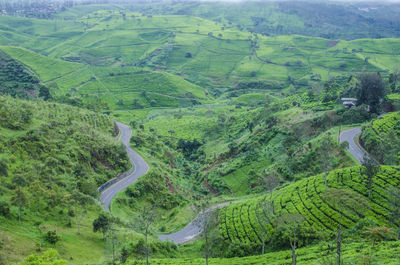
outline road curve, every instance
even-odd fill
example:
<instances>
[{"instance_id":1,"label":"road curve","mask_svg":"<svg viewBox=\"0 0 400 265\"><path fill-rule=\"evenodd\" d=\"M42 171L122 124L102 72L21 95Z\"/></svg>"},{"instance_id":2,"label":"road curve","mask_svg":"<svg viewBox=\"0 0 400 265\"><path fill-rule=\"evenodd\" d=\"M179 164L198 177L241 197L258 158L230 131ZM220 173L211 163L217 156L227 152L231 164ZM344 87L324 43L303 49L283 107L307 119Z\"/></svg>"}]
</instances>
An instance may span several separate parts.
<instances>
[{"instance_id":1,"label":"road curve","mask_svg":"<svg viewBox=\"0 0 400 265\"><path fill-rule=\"evenodd\" d=\"M368 153L362 148L358 145L356 143L356 138L361 132L361 127L357 127L352 129L346 130L340 133L340 142L348 142L349 144L348 150L355 159L361 163L363 163L364 157L368 155Z\"/></svg>"},{"instance_id":2,"label":"road curve","mask_svg":"<svg viewBox=\"0 0 400 265\"><path fill-rule=\"evenodd\" d=\"M121 133L119 140L124 144L130 160L134 166L134 171L127 176L123 178L106 189L101 193L100 197L100 201L102 202L106 209L109 209L112 200L116 195L119 192L123 190L133 183L141 176L145 174L149 169L148 165L143 158L139 155L131 148L129 143L132 132L131 128L128 126L118 122L116 123Z\"/></svg>"},{"instance_id":3,"label":"road curve","mask_svg":"<svg viewBox=\"0 0 400 265\"><path fill-rule=\"evenodd\" d=\"M209 213L219 208L222 208L230 204L228 201L227 203L223 203L221 204L215 205L202 212L190 223L185 227L183 229L171 234L163 235L159 235L158 238L163 241L171 241L175 243L176 244L182 244L190 241L200 235L203 229L202 228L202 227L206 217L207 218Z\"/></svg>"}]
</instances>

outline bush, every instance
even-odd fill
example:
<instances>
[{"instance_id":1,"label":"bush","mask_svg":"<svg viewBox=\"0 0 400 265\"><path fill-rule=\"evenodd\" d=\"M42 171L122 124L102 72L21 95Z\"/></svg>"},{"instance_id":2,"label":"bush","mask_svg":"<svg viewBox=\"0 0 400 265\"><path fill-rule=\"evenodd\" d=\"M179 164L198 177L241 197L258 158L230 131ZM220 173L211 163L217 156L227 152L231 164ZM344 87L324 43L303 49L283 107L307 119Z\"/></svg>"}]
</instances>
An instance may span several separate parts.
<instances>
[{"instance_id":1,"label":"bush","mask_svg":"<svg viewBox=\"0 0 400 265\"><path fill-rule=\"evenodd\" d=\"M0 215L5 216L3 217L7 217L8 216L10 212L10 208L8 203L4 201L0 201Z\"/></svg>"},{"instance_id":2,"label":"bush","mask_svg":"<svg viewBox=\"0 0 400 265\"><path fill-rule=\"evenodd\" d=\"M45 235L44 240L49 243L53 245L55 245L60 239L61 238L57 235L56 231L48 231Z\"/></svg>"},{"instance_id":3,"label":"bush","mask_svg":"<svg viewBox=\"0 0 400 265\"><path fill-rule=\"evenodd\" d=\"M353 107L349 109L344 110L342 114L342 121L344 124L348 124L359 123L369 120L371 117L370 113L367 110L366 106L362 105L361 106L355 107Z\"/></svg>"}]
</instances>

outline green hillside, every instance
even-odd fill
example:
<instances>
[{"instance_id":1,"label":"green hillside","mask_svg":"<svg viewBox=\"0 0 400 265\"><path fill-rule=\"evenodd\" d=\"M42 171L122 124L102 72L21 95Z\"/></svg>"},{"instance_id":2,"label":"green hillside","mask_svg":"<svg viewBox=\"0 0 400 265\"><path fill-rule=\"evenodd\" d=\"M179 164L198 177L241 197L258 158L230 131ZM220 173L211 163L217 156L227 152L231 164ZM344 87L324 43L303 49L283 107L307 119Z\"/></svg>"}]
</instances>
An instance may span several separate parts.
<instances>
[{"instance_id":1,"label":"green hillside","mask_svg":"<svg viewBox=\"0 0 400 265\"><path fill-rule=\"evenodd\" d=\"M364 127L360 138L364 146L373 156L376 159L382 163L387 164L400 164L400 112L394 112L384 115L382 118L372 121L370 125Z\"/></svg>"},{"instance_id":2,"label":"green hillside","mask_svg":"<svg viewBox=\"0 0 400 265\"><path fill-rule=\"evenodd\" d=\"M42 239L48 231L55 231L60 238L57 248L63 257L70 259L75 265L90 261L97 262L101 261L104 244L100 236L92 232L91 222L102 209L94 201L97 197L97 187L109 179L115 177L130 167L124 148L112 135L116 134L112 120L109 116L97 114L86 110L50 102L17 100L7 96L0 96L0 179L1 183L0 196L0 220L1 261L10 264L39 249L55 247ZM87 250L79 247L83 245L92 248L89 256ZM97 124L97 131L95 127L95 119ZM79 228L81 234L76 234Z\"/></svg>"},{"instance_id":3,"label":"green hillside","mask_svg":"<svg viewBox=\"0 0 400 265\"><path fill-rule=\"evenodd\" d=\"M281 88L280 83L288 84L288 77L300 85L307 85L306 81L317 79L327 80L331 76L363 71L383 71L392 70L397 63L398 39L366 39L347 42L293 35L289 36L268 37L239 30L234 26L189 16L145 16L135 12L109 11L96 11L76 19L75 24L83 28L73 28L62 25L67 22L50 21L46 22L19 18L13 18L9 20L0 20L0 24L9 29L12 24L28 24L36 29L32 32L21 26L12 30L30 36L26 42L18 42L18 45L34 50L53 59L59 59L79 63L74 66L75 70L80 69L82 63L94 66L112 66L116 68L123 66L148 66L154 69L162 69L177 74L185 75L187 79L199 85L210 87L220 87L231 86L240 80L257 79L263 80L274 88ZM33 57L39 68L32 64L33 54L24 55L27 65L33 68L45 82L71 72L72 63L63 63L61 73L55 61L50 61L44 64L40 56ZM21 58L21 51L8 51L14 53L15 58ZM16 45L11 41L2 43L6 45ZM48 31L40 31L40 27L47 27ZM55 65L51 69L43 68L47 65Z\"/></svg>"},{"instance_id":4,"label":"green hillside","mask_svg":"<svg viewBox=\"0 0 400 265\"><path fill-rule=\"evenodd\" d=\"M237 244L260 243L262 232L259 221L264 213L261 205L264 200L272 202L274 206L274 214L278 216L285 213L300 214L306 218L305 226L307 226L314 231L330 231L334 232L337 228L339 223L346 228L350 228L362 218L368 218L381 225L387 225L389 222L388 190L392 187L397 187L399 184L400 169L397 167L383 166L373 181L374 185L370 196L368 197L369 189L361 173L362 167L355 167L338 170L330 172L327 178L327 186L324 185L324 175L319 175L301 180L287 186L278 189L270 195L260 196L253 199L234 204L222 209L219 214L219 228L225 239ZM351 208L338 209L335 205L323 198L324 193L328 188L343 189L349 189L365 198L369 201L370 206L370 210ZM269 223L268 230L273 229L273 223ZM308 235L312 237L317 235Z\"/></svg>"},{"instance_id":5,"label":"green hillside","mask_svg":"<svg viewBox=\"0 0 400 265\"><path fill-rule=\"evenodd\" d=\"M398 4L321 2L315 1L239 2L137 2L96 0L82 1L13 1L0 1L0 264L13 264L33 253L37 256L58 255L49 249L53 247L68 264L143 264L147 253L152 264L202 264L205 250L211 250L210 264L292 264L290 221L296 222L297 264L399 264L399 235L400 137L399 132L400 50ZM116 120L132 128L130 145L148 164L149 170L128 187L120 182L124 189L114 196L108 212L101 207L97 190L100 185L131 168L125 149L118 139ZM195 219L201 210L227 202L231 203L215 211L217 219L209 230L211 237L206 239L207 232L194 237L193 233L185 235L190 241L184 244L160 241L159 235L177 232ZM353 142L367 150L371 158L360 165L357 151L348 148ZM338 241L342 246L343 263L335 261ZM357 98L357 104L347 109L342 98ZM144 164L134 154L136 169ZM264 235L266 240L265 255L261 255ZM348 132L350 143L340 142ZM351 134L361 129L361 135Z\"/></svg>"},{"instance_id":6,"label":"green hillside","mask_svg":"<svg viewBox=\"0 0 400 265\"><path fill-rule=\"evenodd\" d=\"M44 86L40 84L39 78L35 77L33 73L22 64L8 56L4 53L0 51L0 62L1 66L0 71L0 80L1 84L0 92L3 94L9 94L13 96L17 96L21 98L30 98L43 97L47 100L50 96L48 92Z\"/></svg>"},{"instance_id":7,"label":"green hillside","mask_svg":"<svg viewBox=\"0 0 400 265\"><path fill-rule=\"evenodd\" d=\"M228 25L233 25L239 29L271 36L297 34L334 39L347 39L398 37L399 32L396 26L399 22L397 15L399 8L397 4L382 2L354 2L350 3L337 1L333 2L307 1L297 2L299 1L290 1L266 2L237 2L233 3L217 2L201 2L179 3L172 5L165 3L145 3L133 6L129 8L142 13L154 15L159 14L176 14L198 16Z\"/></svg>"}]
</instances>

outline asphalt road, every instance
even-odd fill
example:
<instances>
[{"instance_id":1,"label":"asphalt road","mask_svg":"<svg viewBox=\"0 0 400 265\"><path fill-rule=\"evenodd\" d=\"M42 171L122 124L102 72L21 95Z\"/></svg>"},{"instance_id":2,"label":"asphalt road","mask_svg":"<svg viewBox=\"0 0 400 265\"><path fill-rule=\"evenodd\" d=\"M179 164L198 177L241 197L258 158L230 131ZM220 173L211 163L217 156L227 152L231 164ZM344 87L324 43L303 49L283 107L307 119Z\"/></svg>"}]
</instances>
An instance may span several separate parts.
<instances>
[{"instance_id":1,"label":"asphalt road","mask_svg":"<svg viewBox=\"0 0 400 265\"><path fill-rule=\"evenodd\" d=\"M367 154L367 152L358 145L355 142L357 134L358 136L361 132L361 127L351 129L341 132L340 137L340 142L348 142L349 144L348 150L355 159L362 163L364 158Z\"/></svg>"},{"instance_id":2,"label":"asphalt road","mask_svg":"<svg viewBox=\"0 0 400 265\"><path fill-rule=\"evenodd\" d=\"M133 183L141 176L145 174L149 169L148 165L143 158L134 151L130 146L129 141L132 134L132 131L130 127L121 123L116 122L119 129L121 133L120 137L120 141L124 144L130 160L133 164L135 169L132 173L109 187L100 194L100 200L108 210L112 200L116 195L119 192L123 190Z\"/></svg>"},{"instance_id":3,"label":"asphalt road","mask_svg":"<svg viewBox=\"0 0 400 265\"><path fill-rule=\"evenodd\" d=\"M194 220L181 230L177 231L177 232L165 235L160 235L158 236L160 240L165 241L169 240L170 241L174 242L176 244L182 244L190 241L200 235L203 229L202 228L204 222L208 216L209 213L216 210L216 209L221 208L230 204L229 201L228 203L224 203L216 205L213 206L198 215Z\"/></svg>"}]
</instances>

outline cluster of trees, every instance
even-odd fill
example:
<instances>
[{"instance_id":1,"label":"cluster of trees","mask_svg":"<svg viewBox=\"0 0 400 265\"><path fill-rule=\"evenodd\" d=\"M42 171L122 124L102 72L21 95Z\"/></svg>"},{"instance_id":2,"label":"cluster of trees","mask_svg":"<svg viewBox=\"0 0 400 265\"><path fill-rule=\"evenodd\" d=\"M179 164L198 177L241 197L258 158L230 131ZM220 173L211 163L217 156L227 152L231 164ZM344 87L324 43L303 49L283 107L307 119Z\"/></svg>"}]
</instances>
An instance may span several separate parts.
<instances>
[{"instance_id":1,"label":"cluster of trees","mask_svg":"<svg viewBox=\"0 0 400 265\"><path fill-rule=\"evenodd\" d=\"M0 94L7 94L16 97L29 99L30 98L41 98L45 100L48 100L52 98L48 87L40 83L39 79L28 72L22 64L14 60L3 52L0 50L0 84L1 82L0 90Z\"/></svg>"},{"instance_id":2,"label":"cluster of trees","mask_svg":"<svg viewBox=\"0 0 400 265\"><path fill-rule=\"evenodd\" d=\"M156 254L160 253L167 257L175 257L177 250L177 246L171 242L164 242L156 241L150 238L155 234L154 229L161 216L159 209L158 201L148 206L141 206L137 208L136 213L130 217L130 222L126 226L129 230L142 234L143 238L139 238L137 243L127 242L122 239L124 230L119 219L105 213L101 213L93 222L93 232L102 232L103 238L110 253L110 263L115 264L119 261L123 265L130 257L143 258L146 260L146 264L150 264L149 259L152 253Z\"/></svg>"}]
</instances>

